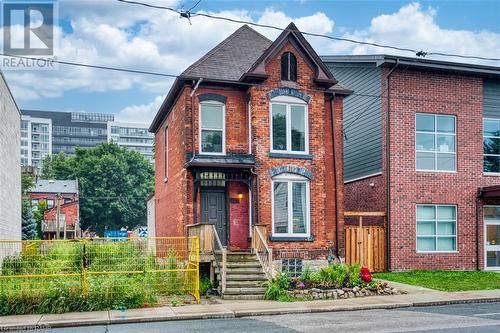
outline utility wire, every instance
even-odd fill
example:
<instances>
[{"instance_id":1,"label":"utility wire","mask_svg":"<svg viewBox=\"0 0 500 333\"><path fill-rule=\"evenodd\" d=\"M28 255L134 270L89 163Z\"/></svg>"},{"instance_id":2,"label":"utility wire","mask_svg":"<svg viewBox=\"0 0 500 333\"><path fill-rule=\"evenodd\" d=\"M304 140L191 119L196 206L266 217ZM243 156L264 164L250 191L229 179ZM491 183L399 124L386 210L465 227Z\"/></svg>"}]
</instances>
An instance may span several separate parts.
<instances>
[{"instance_id":1,"label":"utility wire","mask_svg":"<svg viewBox=\"0 0 500 333\"><path fill-rule=\"evenodd\" d=\"M21 59L32 60L38 62L49 63L53 62L58 64L76 66L80 67L98 69L114 71L131 73L138 74L150 75L168 77L177 79L178 75L147 71L130 69L98 65L66 61L51 59L47 59L31 57L27 56L15 55L4 53L0 53L0 56L17 58Z\"/></svg>"},{"instance_id":2,"label":"utility wire","mask_svg":"<svg viewBox=\"0 0 500 333\"><path fill-rule=\"evenodd\" d=\"M300 31L303 35L325 38L332 40L340 41L382 48L414 53L418 57L424 57L427 55L434 55L446 57L457 57L467 59L471 59L493 61L500 61L500 58L494 58L470 55L464 55L439 52L430 52L408 48L399 47L385 44L361 41L353 39L340 37L335 37L323 34ZM124 0L116 0L119 2L143 6L156 9L161 9L170 11L180 15L180 16L188 19L191 24L190 18L198 16L235 23L246 24L258 27L272 29L282 31L291 31L290 29L282 28L274 25L262 24L220 16L199 12L192 13L191 10L185 11L180 11L171 7L155 5L150 4L138 1Z\"/></svg>"}]
</instances>

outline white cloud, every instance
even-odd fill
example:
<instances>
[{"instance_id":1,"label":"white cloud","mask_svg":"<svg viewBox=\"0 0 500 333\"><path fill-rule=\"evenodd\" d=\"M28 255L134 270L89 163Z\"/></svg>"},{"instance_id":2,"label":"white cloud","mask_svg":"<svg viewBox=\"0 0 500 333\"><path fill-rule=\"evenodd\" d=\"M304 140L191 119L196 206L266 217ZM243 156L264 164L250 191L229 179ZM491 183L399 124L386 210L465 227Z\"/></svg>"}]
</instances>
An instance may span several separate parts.
<instances>
[{"instance_id":1,"label":"white cloud","mask_svg":"<svg viewBox=\"0 0 500 333\"><path fill-rule=\"evenodd\" d=\"M412 3L402 7L395 13L381 15L373 18L367 29L344 33L343 37L370 42L378 42L384 44L427 51L453 53L457 54L496 57L500 54L500 34L482 30L476 31L445 29L440 27L436 21L439 12L431 7L424 8L418 3ZM412 56L412 54L369 46L357 45L345 42L329 43L329 48L322 48L322 52L341 54L354 54L395 53ZM452 58L441 58L441 60L468 62L480 62L468 59ZM497 63L481 62L482 64L500 65Z\"/></svg>"},{"instance_id":2,"label":"white cloud","mask_svg":"<svg viewBox=\"0 0 500 333\"><path fill-rule=\"evenodd\" d=\"M164 96L157 96L151 103L140 105L134 105L128 106L119 111L115 118L119 121L128 122L132 122L145 123L149 124L153 119L156 113L164 100Z\"/></svg>"}]
</instances>

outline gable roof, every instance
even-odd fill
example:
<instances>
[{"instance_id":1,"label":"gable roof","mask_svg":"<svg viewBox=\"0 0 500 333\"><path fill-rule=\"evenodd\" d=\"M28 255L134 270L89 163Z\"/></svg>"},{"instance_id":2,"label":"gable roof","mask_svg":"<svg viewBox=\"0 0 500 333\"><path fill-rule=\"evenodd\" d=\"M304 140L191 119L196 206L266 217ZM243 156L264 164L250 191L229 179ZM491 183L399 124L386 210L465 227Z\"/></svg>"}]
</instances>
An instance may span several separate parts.
<instances>
[{"instance_id":1,"label":"gable roof","mask_svg":"<svg viewBox=\"0 0 500 333\"><path fill-rule=\"evenodd\" d=\"M316 72L315 80L316 84L325 86L327 88L332 86L337 83L333 75L312 47L293 22L291 22L278 37L257 60L250 69L243 79L248 78L266 78L265 65L268 59L273 57L283 46L289 40L302 55L302 56Z\"/></svg>"},{"instance_id":2,"label":"gable roof","mask_svg":"<svg viewBox=\"0 0 500 333\"><path fill-rule=\"evenodd\" d=\"M246 73L255 62L272 43L271 41L247 25L245 24L193 64L186 69L181 75L187 77L198 77L232 81L238 81L244 73Z\"/></svg>"},{"instance_id":3,"label":"gable roof","mask_svg":"<svg viewBox=\"0 0 500 333\"><path fill-rule=\"evenodd\" d=\"M78 194L78 185L77 180L50 180L38 179L33 189L30 190L29 193L73 193Z\"/></svg>"}]
</instances>

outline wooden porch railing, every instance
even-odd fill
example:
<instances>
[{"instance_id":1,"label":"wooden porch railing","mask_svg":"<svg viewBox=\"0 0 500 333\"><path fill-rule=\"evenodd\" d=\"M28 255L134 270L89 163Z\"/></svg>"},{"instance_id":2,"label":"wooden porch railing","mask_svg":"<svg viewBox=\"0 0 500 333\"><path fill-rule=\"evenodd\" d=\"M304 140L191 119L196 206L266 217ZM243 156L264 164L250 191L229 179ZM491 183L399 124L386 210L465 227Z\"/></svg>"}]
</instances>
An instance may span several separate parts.
<instances>
[{"instance_id":1,"label":"wooden porch railing","mask_svg":"<svg viewBox=\"0 0 500 333\"><path fill-rule=\"evenodd\" d=\"M213 257L216 267L218 268L221 279L221 293L224 293L226 289L226 277L227 255L227 248L223 246L215 227L213 224L195 224L191 225L188 225L188 236L198 236L200 240L200 255L209 255ZM218 258L219 254L222 257L220 262Z\"/></svg>"},{"instance_id":2,"label":"wooden porch railing","mask_svg":"<svg viewBox=\"0 0 500 333\"><path fill-rule=\"evenodd\" d=\"M344 217L357 217L358 225L345 225L345 260L347 264L353 264L358 263L369 268L370 271L379 272L386 270L386 212L363 212L348 211L344 212ZM382 217L384 220L383 226L363 226L363 217Z\"/></svg>"},{"instance_id":3,"label":"wooden porch railing","mask_svg":"<svg viewBox=\"0 0 500 333\"><path fill-rule=\"evenodd\" d=\"M274 275L273 259L272 250L267 243L265 235L267 234L266 230L266 226L262 225L254 225L253 228L252 246L252 250L256 255L263 268L264 271L268 279L273 279Z\"/></svg>"}]
</instances>

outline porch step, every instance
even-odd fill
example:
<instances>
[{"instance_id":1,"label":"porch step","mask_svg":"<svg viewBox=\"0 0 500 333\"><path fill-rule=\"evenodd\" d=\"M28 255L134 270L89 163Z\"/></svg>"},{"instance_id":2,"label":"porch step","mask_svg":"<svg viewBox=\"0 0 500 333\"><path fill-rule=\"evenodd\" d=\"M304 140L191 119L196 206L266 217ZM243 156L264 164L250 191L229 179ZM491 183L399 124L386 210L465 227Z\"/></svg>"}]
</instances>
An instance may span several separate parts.
<instances>
[{"instance_id":1,"label":"porch step","mask_svg":"<svg viewBox=\"0 0 500 333\"><path fill-rule=\"evenodd\" d=\"M261 295L265 294L266 288L262 287L242 288L226 287L226 292L225 290L224 296L229 295Z\"/></svg>"},{"instance_id":2,"label":"porch step","mask_svg":"<svg viewBox=\"0 0 500 333\"><path fill-rule=\"evenodd\" d=\"M267 281L267 279L263 279L265 280L234 280L226 281L226 288L248 288L259 287L263 287L264 285Z\"/></svg>"},{"instance_id":3,"label":"porch step","mask_svg":"<svg viewBox=\"0 0 500 333\"><path fill-rule=\"evenodd\" d=\"M260 295L261 294L258 294L254 295L224 295L223 299L224 298L226 300L263 300L264 298L264 294Z\"/></svg>"},{"instance_id":4,"label":"porch step","mask_svg":"<svg viewBox=\"0 0 500 333\"><path fill-rule=\"evenodd\" d=\"M261 269L261 265L259 261L258 260L256 261L251 261L241 262L235 261L227 262L226 267L229 268L253 268L257 268Z\"/></svg>"},{"instance_id":5,"label":"porch step","mask_svg":"<svg viewBox=\"0 0 500 333\"><path fill-rule=\"evenodd\" d=\"M228 281L266 281L268 280L264 273L260 274L226 274L226 285ZM220 276L218 276L219 281L220 280Z\"/></svg>"}]
</instances>

